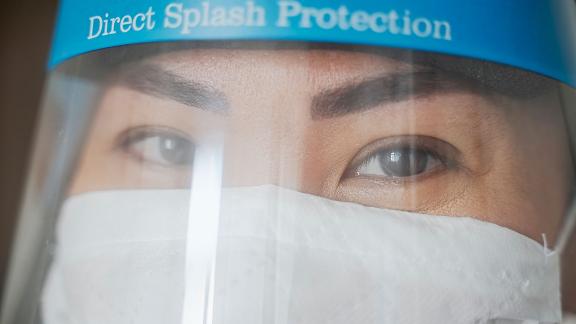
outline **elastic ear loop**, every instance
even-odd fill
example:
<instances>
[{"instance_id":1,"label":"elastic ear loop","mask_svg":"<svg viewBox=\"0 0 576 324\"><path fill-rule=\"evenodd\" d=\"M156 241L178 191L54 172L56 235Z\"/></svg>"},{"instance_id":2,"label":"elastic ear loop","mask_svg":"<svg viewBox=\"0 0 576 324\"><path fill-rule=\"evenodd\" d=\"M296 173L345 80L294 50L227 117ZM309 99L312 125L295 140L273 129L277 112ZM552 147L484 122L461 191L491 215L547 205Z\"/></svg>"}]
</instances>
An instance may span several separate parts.
<instances>
[{"instance_id":1,"label":"elastic ear loop","mask_svg":"<svg viewBox=\"0 0 576 324\"><path fill-rule=\"evenodd\" d=\"M560 255L564 252L570 240L576 229L576 197L572 203L567 213L564 225L561 230L556 246L556 250Z\"/></svg>"}]
</instances>

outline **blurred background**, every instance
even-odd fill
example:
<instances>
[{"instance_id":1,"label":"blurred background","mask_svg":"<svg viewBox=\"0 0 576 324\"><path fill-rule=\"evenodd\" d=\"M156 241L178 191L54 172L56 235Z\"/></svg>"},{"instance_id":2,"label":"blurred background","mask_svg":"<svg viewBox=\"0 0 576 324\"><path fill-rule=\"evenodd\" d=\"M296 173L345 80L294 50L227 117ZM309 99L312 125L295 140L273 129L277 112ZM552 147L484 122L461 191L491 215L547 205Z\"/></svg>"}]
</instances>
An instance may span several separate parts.
<instances>
[{"instance_id":1,"label":"blurred background","mask_svg":"<svg viewBox=\"0 0 576 324\"><path fill-rule=\"evenodd\" d=\"M36 117L41 98L47 57L51 40L57 5L57 0L33 0L29 1L3 1L0 13L0 169L0 278L4 277L11 238L21 194ZM2 283L0 279L0 291Z\"/></svg>"}]
</instances>

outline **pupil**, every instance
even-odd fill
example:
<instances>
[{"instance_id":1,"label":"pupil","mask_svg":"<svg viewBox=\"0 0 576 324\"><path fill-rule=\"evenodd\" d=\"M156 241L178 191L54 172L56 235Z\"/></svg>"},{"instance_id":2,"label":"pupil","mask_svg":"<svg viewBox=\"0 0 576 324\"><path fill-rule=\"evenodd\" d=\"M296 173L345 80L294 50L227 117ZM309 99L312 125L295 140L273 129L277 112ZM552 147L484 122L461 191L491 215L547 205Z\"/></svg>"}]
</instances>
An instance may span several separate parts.
<instances>
[{"instance_id":1,"label":"pupil","mask_svg":"<svg viewBox=\"0 0 576 324\"><path fill-rule=\"evenodd\" d=\"M188 140L174 137L165 137L161 139L160 152L163 159L172 164L182 165L187 164L192 161L193 157L193 149Z\"/></svg>"},{"instance_id":2,"label":"pupil","mask_svg":"<svg viewBox=\"0 0 576 324\"><path fill-rule=\"evenodd\" d=\"M378 160L383 172L388 175L396 177L405 177L417 175L426 171L427 163L428 165L429 153L425 152L425 151L412 148L403 148L399 149L395 149L387 151L380 155Z\"/></svg>"}]
</instances>

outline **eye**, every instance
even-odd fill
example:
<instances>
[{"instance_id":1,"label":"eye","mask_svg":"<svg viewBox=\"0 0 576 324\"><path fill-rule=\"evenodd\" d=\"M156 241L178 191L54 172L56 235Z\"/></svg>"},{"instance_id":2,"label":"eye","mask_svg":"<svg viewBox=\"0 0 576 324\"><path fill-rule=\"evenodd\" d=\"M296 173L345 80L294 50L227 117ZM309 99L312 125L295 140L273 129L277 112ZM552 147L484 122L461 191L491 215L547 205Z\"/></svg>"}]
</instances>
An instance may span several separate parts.
<instances>
[{"instance_id":1,"label":"eye","mask_svg":"<svg viewBox=\"0 0 576 324\"><path fill-rule=\"evenodd\" d=\"M409 136L405 137L397 137L383 140L373 144L369 145L354 159L348 172L348 174L354 177L378 178L391 179L402 179L427 175L447 168L453 166L455 162L451 157L454 151L452 146L445 142L427 137L417 136Z\"/></svg>"},{"instance_id":2,"label":"eye","mask_svg":"<svg viewBox=\"0 0 576 324\"><path fill-rule=\"evenodd\" d=\"M140 161L150 163L166 166L191 166L194 158L195 145L187 136L178 131L167 128L143 127L127 131L121 140L121 146L122 150Z\"/></svg>"},{"instance_id":3,"label":"eye","mask_svg":"<svg viewBox=\"0 0 576 324\"><path fill-rule=\"evenodd\" d=\"M393 177L398 178L415 176L436 168L442 165L441 160L433 153L425 150L409 147L403 147L399 148L387 149L382 150L367 158L360 166L355 173L361 176L374 176Z\"/></svg>"}]
</instances>

